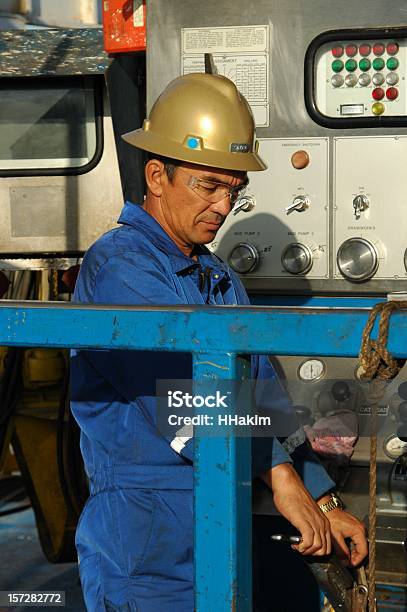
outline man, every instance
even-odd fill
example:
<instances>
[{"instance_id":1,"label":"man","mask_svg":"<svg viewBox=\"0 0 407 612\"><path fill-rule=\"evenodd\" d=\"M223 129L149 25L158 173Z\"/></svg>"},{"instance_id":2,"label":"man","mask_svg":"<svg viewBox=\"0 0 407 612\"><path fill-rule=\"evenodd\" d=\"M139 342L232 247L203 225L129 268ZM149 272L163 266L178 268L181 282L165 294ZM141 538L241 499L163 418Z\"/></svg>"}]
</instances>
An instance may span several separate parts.
<instances>
[{"instance_id":1,"label":"man","mask_svg":"<svg viewBox=\"0 0 407 612\"><path fill-rule=\"evenodd\" d=\"M76 531L81 580L88 610L136 610L140 612L193 612L193 531L192 480L193 440L178 436L168 440L155 428L156 411L155 385L157 379L189 379L192 375L190 354L113 351L77 351L72 357L72 410L81 428L81 447L90 483L90 495ZM258 155L251 110L232 82L221 76L192 74L173 80L156 102L142 129L123 135L127 142L151 153L145 168L147 193L143 206L126 203L119 220L120 226L101 237L85 255L75 292L75 302L151 305L204 304L248 304L247 294L236 275L204 246L213 240L247 182L247 171L261 171L267 167ZM261 476L273 491L275 507L301 532L302 542L295 548L302 554L325 555L331 551L331 536L345 554L349 554L344 538L351 537L355 545L351 561L358 564L367 553L363 525L338 507L329 492L334 485L302 440L291 442L292 458L277 438L254 440L253 476ZM263 378L275 376L266 356L252 358L252 377ZM325 506L323 514L314 499ZM306 488L292 463L303 476Z\"/></svg>"}]
</instances>

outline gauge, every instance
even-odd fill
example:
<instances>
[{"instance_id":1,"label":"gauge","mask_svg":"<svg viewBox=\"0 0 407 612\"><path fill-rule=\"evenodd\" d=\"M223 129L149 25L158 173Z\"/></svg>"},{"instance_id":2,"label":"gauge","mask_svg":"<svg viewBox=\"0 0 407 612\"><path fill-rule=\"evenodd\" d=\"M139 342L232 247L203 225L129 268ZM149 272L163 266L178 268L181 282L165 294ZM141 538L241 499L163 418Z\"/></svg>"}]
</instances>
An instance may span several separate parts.
<instances>
[{"instance_id":1,"label":"gauge","mask_svg":"<svg viewBox=\"0 0 407 612\"><path fill-rule=\"evenodd\" d=\"M326 368L324 363L320 360L316 359L310 359L300 364L298 371L298 375L301 380L306 381L313 381L318 380L325 375Z\"/></svg>"},{"instance_id":2,"label":"gauge","mask_svg":"<svg viewBox=\"0 0 407 612\"><path fill-rule=\"evenodd\" d=\"M390 459L395 460L407 453L407 441L403 441L395 434L394 434L384 441L384 451Z\"/></svg>"}]
</instances>

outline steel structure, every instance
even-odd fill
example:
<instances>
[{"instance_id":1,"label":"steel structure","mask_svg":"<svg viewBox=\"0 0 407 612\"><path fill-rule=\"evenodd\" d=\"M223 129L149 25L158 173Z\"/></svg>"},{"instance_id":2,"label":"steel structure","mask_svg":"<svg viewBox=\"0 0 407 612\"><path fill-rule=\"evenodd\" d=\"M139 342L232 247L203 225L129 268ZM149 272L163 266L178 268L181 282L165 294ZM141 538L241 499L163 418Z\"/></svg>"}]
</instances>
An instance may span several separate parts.
<instances>
[{"instance_id":1,"label":"steel structure","mask_svg":"<svg viewBox=\"0 0 407 612\"><path fill-rule=\"evenodd\" d=\"M122 349L170 351L187 351L193 354L194 379L198 384L207 380L248 379L247 363L240 355L258 353L294 355L358 356L361 335L371 309L271 307L123 307L80 305L55 302L49 303L0 301L0 345L17 346ZM250 438L227 437L205 438L198 435L196 439L194 471L195 521L195 549L196 611L201 612L247 612L251 607L251 510ZM388 348L397 357L407 357L407 314L396 313L390 323ZM325 341L321 345L321 333Z\"/></svg>"}]
</instances>

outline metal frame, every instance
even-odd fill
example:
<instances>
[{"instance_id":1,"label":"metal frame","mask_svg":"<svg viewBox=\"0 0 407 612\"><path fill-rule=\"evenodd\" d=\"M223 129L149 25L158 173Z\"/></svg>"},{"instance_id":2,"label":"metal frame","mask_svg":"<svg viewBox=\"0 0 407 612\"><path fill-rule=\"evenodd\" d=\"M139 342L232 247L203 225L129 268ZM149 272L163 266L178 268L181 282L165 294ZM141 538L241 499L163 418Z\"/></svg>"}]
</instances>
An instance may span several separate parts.
<instances>
[{"instance_id":1,"label":"metal frame","mask_svg":"<svg viewBox=\"0 0 407 612\"><path fill-rule=\"evenodd\" d=\"M192 352L193 358L193 375L197 384L208 379L243 379L249 376L247 360L240 358L242 354L261 354L339 356L354 357L358 355L362 333L370 308L224 307L120 307L70 304L57 302L16 302L1 300L0 305L0 345L28 347L47 347L125 349ZM195 526L195 596L197 612L248 612L251 608L251 503L250 438L202 438L197 434L194 467ZM388 348L395 357L407 357L407 313L397 313L391 318Z\"/></svg>"}]
</instances>

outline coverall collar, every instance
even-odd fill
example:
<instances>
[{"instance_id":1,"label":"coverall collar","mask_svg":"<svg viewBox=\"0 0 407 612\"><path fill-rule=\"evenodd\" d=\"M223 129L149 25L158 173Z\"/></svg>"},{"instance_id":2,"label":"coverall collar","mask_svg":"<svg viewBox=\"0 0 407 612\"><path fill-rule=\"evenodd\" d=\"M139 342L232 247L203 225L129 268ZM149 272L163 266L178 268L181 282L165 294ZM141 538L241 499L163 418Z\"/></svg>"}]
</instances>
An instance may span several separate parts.
<instances>
[{"instance_id":1,"label":"coverall collar","mask_svg":"<svg viewBox=\"0 0 407 612\"><path fill-rule=\"evenodd\" d=\"M164 249L170 260L172 268L175 273L179 273L191 268L200 266L209 266L219 274L218 281L225 276L229 276L226 266L218 259L213 256L206 246L202 245L195 245L194 252L198 257L199 262L184 254L156 220L138 204L126 200L117 223L132 226L136 228L142 225L147 229L150 240L160 249Z\"/></svg>"}]
</instances>

